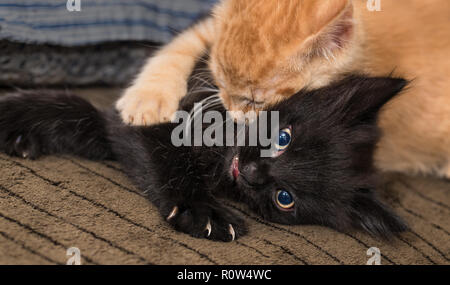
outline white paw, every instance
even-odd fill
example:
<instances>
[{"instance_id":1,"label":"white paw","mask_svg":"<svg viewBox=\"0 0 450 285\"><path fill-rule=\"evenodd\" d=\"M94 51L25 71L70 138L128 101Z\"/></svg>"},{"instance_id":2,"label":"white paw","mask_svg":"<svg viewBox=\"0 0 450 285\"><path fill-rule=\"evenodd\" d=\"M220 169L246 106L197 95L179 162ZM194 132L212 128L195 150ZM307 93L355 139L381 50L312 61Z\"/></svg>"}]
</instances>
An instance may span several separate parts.
<instances>
[{"instance_id":1,"label":"white paw","mask_svg":"<svg viewBox=\"0 0 450 285\"><path fill-rule=\"evenodd\" d=\"M186 83L179 83L177 84L173 82L167 84L161 83L153 83L149 82L144 84L137 84L127 89L122 97L116 102L116 107L125 123L139 126L156 124L170 121L173 115L178 109L179 100L186 94Z\"/></svg>"}]
</instances>

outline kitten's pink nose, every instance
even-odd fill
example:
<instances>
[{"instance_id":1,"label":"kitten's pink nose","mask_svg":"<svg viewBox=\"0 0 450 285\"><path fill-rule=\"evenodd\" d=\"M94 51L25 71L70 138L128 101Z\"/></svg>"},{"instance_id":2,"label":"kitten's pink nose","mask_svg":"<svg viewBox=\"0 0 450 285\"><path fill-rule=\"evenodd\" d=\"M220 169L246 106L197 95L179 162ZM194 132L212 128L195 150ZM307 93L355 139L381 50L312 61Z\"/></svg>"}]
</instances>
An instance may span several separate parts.
<instances>
[{"instance_id":1,"label":"kitten's pink nose","mask_svg":"<svg viewBox=\"0 0 450 285\"><path fill-rule=\"evenodd\" d=\"M257 170L257 166L256 163L250 163L242 167L242 173L246 178L253 179L256 175Z\"/></svg>"},{"instance_id":2,"label":"kitten's pink nose","mask_svg":"<svg viewBox=\"0 0 450 285\"><path fill-rule=\"evenodd\" d=\"M240 171L241 169L240 175L247 183L254 186L257 185L262 185L266 183L267 181L268 176L266 173L266 167L263 165L259 165L255 162L251 162L247 163L241 163Z\"/></svg>"}]
</instances>

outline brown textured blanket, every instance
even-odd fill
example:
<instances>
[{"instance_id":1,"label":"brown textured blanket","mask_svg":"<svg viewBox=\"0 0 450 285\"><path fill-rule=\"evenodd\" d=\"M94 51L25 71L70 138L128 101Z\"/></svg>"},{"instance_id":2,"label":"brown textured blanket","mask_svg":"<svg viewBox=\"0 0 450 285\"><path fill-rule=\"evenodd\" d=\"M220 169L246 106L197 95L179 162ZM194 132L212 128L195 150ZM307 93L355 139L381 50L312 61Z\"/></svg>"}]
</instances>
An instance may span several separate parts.
<instances>
[{"instance_id":1,"label":"brown textured blanket","mask_svg":"<svg viewBox=\"0 0 450 285\"><path fill-rule=\"evenodd\" d=\"M69 258L66 254L67 248L74 247L80 248L82 264L361 264L366 264L370 257L366 253L371 246L381 250L381 264L450 264L450 182L431 178L408 177L399 175L389 176L380 191L397 213L408 222L412 230L389 242L373 239L365 234L356 232L345 234L317 226L286 226L265 222L243 206L234 204L237 211L242 213L249 224L250 234L232 243L221 243L198 239L176 232L169 227L156 210L131 184L115 162L92 162L69 156L53 156L34 161L23 160L0 154L0 264L65 264ZM84 93L101 107L113 101L109 90L105 95L97 90Z\"/></svg>"}]
</instances>

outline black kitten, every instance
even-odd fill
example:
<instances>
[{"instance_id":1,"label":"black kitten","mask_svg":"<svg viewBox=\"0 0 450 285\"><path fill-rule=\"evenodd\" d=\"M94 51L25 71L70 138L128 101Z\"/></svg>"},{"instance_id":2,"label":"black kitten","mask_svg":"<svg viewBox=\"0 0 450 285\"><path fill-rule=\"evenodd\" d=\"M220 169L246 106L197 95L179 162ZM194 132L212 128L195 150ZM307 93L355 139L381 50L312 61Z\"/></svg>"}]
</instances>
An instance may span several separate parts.
<instances>
[{"instance_id":1,"label":"black kitten","mask_svg":"<svg viewBox=\"0 0 450 285\"><path fill-rule=\"evenodd\" d=\"M271 111L279 111L281 128L278 149L271 158L260 157L261 147L175 147L171 141L171 132L178 125L169 123L146 127L133 127L122 124L118 115L114 111L103 113L81 98L69 95L33 94L19 94L0 98L0 149L11 155L33 159L43 155L58 153L69 153L96 160L117 159L130 178L158 208L165 219L178 230L196 237L204 237L215 240L230 241L247 233L246 225L240 217L217 200L220 195L243 202L267 220L287 224L317 224L344 231L354 228L364 230L375 236L388 237L407 228L405 224L375 196L376 175L372 159L379 136L376 120L380 108L403 89L406 83L403 79L383 78L370 78L351 76L340 82L315 91L299 93L273 107ZM180 109L188 110L201 98L190 95L181 104Z\"/></svg>"}]
</instances>

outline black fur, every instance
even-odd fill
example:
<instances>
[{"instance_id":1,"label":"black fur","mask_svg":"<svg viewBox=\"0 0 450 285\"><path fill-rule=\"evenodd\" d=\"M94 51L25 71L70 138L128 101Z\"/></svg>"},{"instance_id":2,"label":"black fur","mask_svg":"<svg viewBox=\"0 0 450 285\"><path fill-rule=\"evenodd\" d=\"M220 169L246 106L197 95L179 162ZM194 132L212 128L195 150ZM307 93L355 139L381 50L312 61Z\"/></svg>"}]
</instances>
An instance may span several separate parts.
<instances>
[{"instance_id":1,"label":"black fur","mask_svg":"<svg viewBox=\"0 0 450 285\"><path fill-rule=\"evenodd\" d=\"M242 218L217 200L220 195L243 202L267 220L287 224L317 224L344 231L354 228L364 230L375 236L385 237L406 230L406 224L377 199L375 192L377 174L373 166L373 154L380 133L376 125L377 115L381 107L403 89L406 83L403 79L383 78L371 78L352 76L330 86L309 92L301 92L271 108L280 112L280 128L292 126L292 141L285 153L275 158L260 158L260 147L175 147L171 142L171 132L177 125L169 123L148 127L133 127L122 124L117 114L112 111L104 113L95 109L91 104L78 97L70 95L53 95L44 93L12 95L0 98L0 149L11 155L35 159L42 155L61 153L75 154L90 159L117 159L131 179L158 208L165 219L176 205L179 210L176 216L169 221L176 229L197 237L207 237L214 240L231 241L229 225L233 226L237 238L247 233L247 228ZM295 199L295 205L292 211L281 211L273 200L278 189L289 191ZM235 180L230 172L231 161L237 154L240 159L240 176ZM179 108L189 110L198 97L190 95ZM206 225L209 219L212 228L211 235L207 236Z\"/></svg>"}]
</instances>

